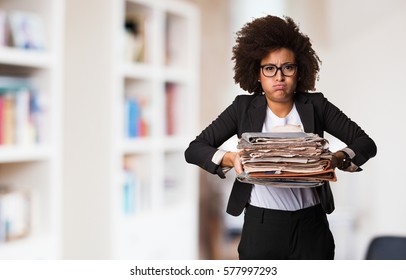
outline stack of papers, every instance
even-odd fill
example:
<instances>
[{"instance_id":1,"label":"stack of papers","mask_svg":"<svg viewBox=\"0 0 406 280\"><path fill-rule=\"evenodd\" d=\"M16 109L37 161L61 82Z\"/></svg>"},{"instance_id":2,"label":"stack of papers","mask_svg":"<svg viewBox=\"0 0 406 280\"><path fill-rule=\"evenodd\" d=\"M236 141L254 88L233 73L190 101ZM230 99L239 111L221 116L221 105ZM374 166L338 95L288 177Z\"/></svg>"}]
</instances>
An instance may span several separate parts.
<instances>
[{"instance_id":1,"label":"stack of papers","mask_svg":"<svg viewBox=\"0 0 406 280\"><path fill-rule=\"evenodd\" d=\"M320 137L316 134L300 132L291 132L286 133L244 133L239 141L237 148L241 150L240 154L244 171L236 178L242 182L279 187L314 187L322 185L324 181L336 181L335 171L330 166L332 154L329 150L329 144L327 140Z\"/></svg>"}]
</instances>

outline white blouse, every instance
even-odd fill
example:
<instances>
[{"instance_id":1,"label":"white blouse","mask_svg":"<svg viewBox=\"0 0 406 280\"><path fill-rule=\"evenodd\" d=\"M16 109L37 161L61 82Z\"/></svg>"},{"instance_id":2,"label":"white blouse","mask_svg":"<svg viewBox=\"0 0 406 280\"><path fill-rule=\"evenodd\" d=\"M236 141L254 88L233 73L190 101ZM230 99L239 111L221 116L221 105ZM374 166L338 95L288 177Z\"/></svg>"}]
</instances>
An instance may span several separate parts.
<instances>
[{"instance_id":1,"label":"white blouse","mask_svg":"<svg viewBox=\"0 0 406 280\"><path fill-rule=\"evenodd\" d=\"M293 211L313 206L319 203L318 196L314 188L297 188L275 187L260 185L255 184L251 193L250 204L258 207L281 210ZM267 109L265 121L263 125L262 132L294 132L303 131L303 126L296 108L295 104L289 114L284 118L280 118L272 112L270 108Z\"/></svg>"}]
</instances>

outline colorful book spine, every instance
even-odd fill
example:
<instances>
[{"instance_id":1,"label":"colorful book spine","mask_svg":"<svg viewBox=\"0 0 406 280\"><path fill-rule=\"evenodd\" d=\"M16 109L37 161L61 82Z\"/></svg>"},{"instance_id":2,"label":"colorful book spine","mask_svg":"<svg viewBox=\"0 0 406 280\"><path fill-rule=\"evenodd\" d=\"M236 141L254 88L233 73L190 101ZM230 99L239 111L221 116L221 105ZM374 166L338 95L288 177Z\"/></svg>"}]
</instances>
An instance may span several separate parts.
<instances>
[{"instance_id":1,"label":"colorful book spine","mask_svg":"<svg viewBox=\"0 0 406 280\"><path fill-rule=\"evenodd\" d=\"M30 136L30 93L28 89L22 89L15 93L15 101L16 99L15 108L15 118L16 116L15 125L16 123L15 132L15 137L16 135L15 143L22 145L31 144L32 140Z\"/></svg>"},{"instance_id":2,"label":"colorful book spine","mask_svg":"<svg viewBox=\"0 0 406 280\"><path fill-rule=\"evenodd\" d=\"M4 102L4 97L1 93L0 96L0 146L5 144L5 138L4 117L4 106L5 100Z\"/></svg>"},{"instance_id":3,"label":"colorful book spine","mask_svg":"<svg viewBox=\"0 0 406 280\"><path fill-rule=\"evenodd\" d=\"M7 93L4 95L3 112L3 126L2 124L3 129L4 141L4 145L11 145L15 143L15 97L13 93Z\"/></svg>"},{"instance_id":4,"label":"colorful book spine","mask_svg":"<svg viewBox=\"0 0 406 280\"><path fill-rule=\"evenodd\" d=\"M11 145L29 145L44 142L44 127L43 122L45 114L41 99L41 95L34 88L27 86L28 82L25 79L0 77L0 146Z\"/></svg>"},{"instance_id":5,"label":"colorful book spine","mask_svg":"<svg viewBox=\"0 0 406 280\"><path fill-rule=\"evenodd\" d=\"M176 117L177 111L176 104L177 106L177 101L178 89L176 84L172 83L167 83L165 88L166 96L166 134L169 135L173 135L177 133L177 121Z\"/></svg>"},{"instance_id":6,"label":"colorful book spine","mask_svg":"<svg viewBox=\"0 0 406 280\"><path fill-rule=\"evenodd\" d=\"M136 202L135 204L136 198L136 182L135 175L129 170L125 169L123 172L124 179L123 188L123 210L126 215L132 214L135 212Z\"/></svg>"},{"instance_id":7,"label":"colorful book spine","mask_svg":"<svg viewBox=\"0 0 406 280\"><path fill-rule=\"evenodd\" d=\"M30 99L30 114L29 112L30 118L29 126L30 128L30 134L32 139L31 142L34 143L41 143L45 141L44 137L45 135L43 120L45 115L45 110L42 104L41 98L42 98L41 94L34 90L31 90Z\"/></svg>"},{"instance_id":8,"label":"colorful book spine","mask_svg":"<svg viewBox=\"0 0 406 280\"><path fill-rule=\"evenodd\" d=\"M125 123L125 136L129 138L135 138L148 136L149 132L149 125L147 119L146 114L148 110L148 104L146 99L139 99L135 97L127 97L125 100L125 117L124 115Z\"/></svg>"}]
</instances>

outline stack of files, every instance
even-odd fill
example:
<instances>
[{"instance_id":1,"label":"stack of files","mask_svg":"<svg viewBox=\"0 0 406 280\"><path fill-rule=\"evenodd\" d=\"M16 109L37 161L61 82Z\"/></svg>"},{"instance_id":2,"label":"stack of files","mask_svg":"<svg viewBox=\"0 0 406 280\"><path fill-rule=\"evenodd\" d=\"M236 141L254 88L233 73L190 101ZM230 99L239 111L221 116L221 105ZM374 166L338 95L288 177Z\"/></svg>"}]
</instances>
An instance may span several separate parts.
<instances>
[{"instance_id":1,"label":"stack of files","mask_svg":"<svg viewBox=\"0 0 406 280\"><path fill-rule=\"evenodd\" d=\"M329 142L316 134L300 132L284 132L282 133L243 133L237 147L240 151L240 155L242 162L244 172L238 175L237 179L242 182L279 187L291 187L295 188L306 187L314 187L322 185L326 181L336 181L335 171L330 167L332 154L329 150Z\"/></svg>"}]
</instances>

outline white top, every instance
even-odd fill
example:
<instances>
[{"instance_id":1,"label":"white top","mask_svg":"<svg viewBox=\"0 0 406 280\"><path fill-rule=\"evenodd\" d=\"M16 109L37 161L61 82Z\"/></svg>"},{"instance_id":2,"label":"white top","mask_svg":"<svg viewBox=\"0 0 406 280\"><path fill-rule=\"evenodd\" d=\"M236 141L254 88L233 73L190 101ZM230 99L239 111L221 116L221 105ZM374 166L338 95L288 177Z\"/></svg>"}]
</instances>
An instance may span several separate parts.
<instances>
[{"instance_id":1,"label":"white top","mask_svg":"<svg viewBox=\"0 0 406 280\"><path fill-rule=\"evenodd\" d=\"M251 193L250 204L259 207L271 209L285 210L292 211L310 207L319 203L318 196L314 188L298 188L274 187L255 184ZM262 132L294 132L303 131L303 126L296 108L294 105L290 113L284 118L277 117L268 107L265 121L263 125Z\"/></svg>"}]
</instances>

